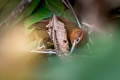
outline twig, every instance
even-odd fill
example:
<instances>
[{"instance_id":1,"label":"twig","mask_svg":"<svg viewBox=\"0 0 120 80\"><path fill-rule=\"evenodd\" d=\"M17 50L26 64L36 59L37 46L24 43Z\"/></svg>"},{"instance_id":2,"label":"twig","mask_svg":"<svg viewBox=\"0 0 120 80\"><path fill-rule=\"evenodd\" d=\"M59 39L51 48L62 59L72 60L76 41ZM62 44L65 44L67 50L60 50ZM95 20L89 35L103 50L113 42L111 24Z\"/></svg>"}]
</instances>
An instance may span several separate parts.
<instances>
[{"instance_id":1,"label":"twig","mask_svg":"<svg viewBox=\"0 0 120 80\"><path fill-rule=\"evenodd\" d=\"M9 18L5 19L1 24L0 22L0 27L7 26L14 22L17 17L22 13L28 4L29 4L34 0L21 0L21 1L17 6L11 13L8 17Z\"/></svg>"},{"instance_id":2,"label":"twig","mask_svg":"<svg viewBox=\"0 0 120 80\"><path fill-rule=\"evenodd\" d=\"M29 52L34 53L45 54L56 54L56 50L48 49L44 50L40 50L36 49Z\"/></svg>"},{"instance_id":3,"label":"twig","mask_svg":"<svg viewBox=\"0 0 120 80\"><path fill-rule=\"evenodd\" d=\"M74 16L76 20L79 27L82 28L81 24L74 10L72 6L68 0L64 1L66 0L62 0L63 3L70 9ZM67 3L66 4L66 2L67 2Z\"/></svg>"}]
</instances>

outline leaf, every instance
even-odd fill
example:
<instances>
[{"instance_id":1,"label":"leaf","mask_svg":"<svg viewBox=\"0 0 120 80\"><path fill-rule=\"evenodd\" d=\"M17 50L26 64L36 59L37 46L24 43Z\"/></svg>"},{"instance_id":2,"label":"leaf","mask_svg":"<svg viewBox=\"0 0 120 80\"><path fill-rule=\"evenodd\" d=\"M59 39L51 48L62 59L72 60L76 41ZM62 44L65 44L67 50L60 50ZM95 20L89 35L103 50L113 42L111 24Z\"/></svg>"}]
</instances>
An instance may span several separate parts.
<instances>
[{"instance_id":1,"label":"leaf","mask_svg":"<svg viewBox=\"0 0 120 80\"><path fill-rule=\"evenodd\" d=\"M16 23L30 16L36 7L37 7L41 0L33 0L33 2L27 7L25 9L21 15L19 17L16 22Z\"/></svg>"},{"instance_id":2,"label":"leaf","mask_svg":"<svg viewBox=\"0 0 120 80\"><path fill-rule=\"evenodd\" d=\"M45 0L46 4L48 8L51 12L57 14L55 15L59 16L63 13L65 8L62 2L60 1L62 0Z\"/></svg>"},{"instance_id":3,"label":"leaf","mask_svg":"<svg viewBox=\"0 0 120 80\"><path fill-rule=\"evenodd\" d=\"M53 15L53 16L49 23L46 27L48 28L48 33L54 44L54 46L56 50L56 52L59 54L57 55L61 55L70 52L68 51L69 49L69 45L67 37L67 34L64 23L63 23L56 18L56 15Z\"/></svg>"},{"instance_id":4,"label":"leaf","mask_svg":"<svg viewBox=\"0 0 120 80\"><path fill-rule=\"evenodd\" d=\"M77 23L72 13L70 13L72 12L68 10L64 10L63 14L60 16L62 16L67 19L77 24Z\"/></svg>"},{"instance_id":5,"label":"leaf","mask_svg":"<svg viewBox=\"0 0 120 80\"><path fill-rule=\"evenodd\" d=\"M50 17L52 13L47 9L49 8L47 8L45 3L43 3L40 9L37 11L24 21L25 31L29 33L30 31L31 33L32 29L28 29L31 25L37 22L39 22L39 21L44 19Z\"/></svg>"},{"instance_id":6,"label":"leaf","mask_svg":"<svg viewBox=\"0 0 120 80\"><path fill-rule=\"evenodd\" d=\"M33 14L28 18L25 20L25 27L27 28L31 25L35 23L40 21L41 20L45 18L49 18L47 17L51 16L51 12L47 9L45 3L43 3L43 4L39 10Z\"/></svg>"}]
</instances>

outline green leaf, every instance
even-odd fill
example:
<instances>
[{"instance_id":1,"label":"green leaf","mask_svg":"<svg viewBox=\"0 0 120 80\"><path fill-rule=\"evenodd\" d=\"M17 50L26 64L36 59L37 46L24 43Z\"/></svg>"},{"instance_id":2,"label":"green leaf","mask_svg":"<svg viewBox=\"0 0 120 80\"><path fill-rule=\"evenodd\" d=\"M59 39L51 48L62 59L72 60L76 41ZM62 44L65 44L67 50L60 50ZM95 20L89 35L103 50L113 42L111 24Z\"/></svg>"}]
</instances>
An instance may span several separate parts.
<instances>
[{"instance_id":1,"label":"green leaf","mask_svg":"<svg viewBox=\"0 0 120 80\"><path fill-rule=\"evenodd\" d=\"M25 9L22 15L25 17L26 17L30 16L36 7L37 7L41 0L33 0L33 1L29 6L29 7Z\"/></svg>"},{"instance_id":2,"label":"green leaf","mask_svg":"<svg viewBox=\"0 0 120 80\"><path fill-rule=\"evenodd\" d=\"M24 26L25 24L25 28L27 31L28 33L28 28L33 24L40 21L40 20L50 17L52 13L51 14L51 10L50 12L48 8L47 8L45 3L44 3L40 6L42 7L28 18L26 19L24 23L25 23ZM31 33L30 29L29 30Z\"/></svg>"},{"instance_id":3,"label":"green leaf","mask_svg":"<svg viewBox=\"0 0 120 80\"><path fill-rule=\"evenodd\" d=\"M25 8L24 12L20 15L16 21L16 23L19 22L24 19L30 16L34 10L38 5L40 2L40 0L33 0L33 1L29 6Z\"/></svg>"},{"instance_id":4,"label":"green leaf","mask_svg":"<svg viewBox=\"0 0 120 80\"><path fill-rule=\"evenodd\" d=\"M61 15L64 11L65 8L62 2L60 1L62 0L45 0L46 4L48 8L51 12L56 14L57 15Z\"/></svg>"}]
</instances>

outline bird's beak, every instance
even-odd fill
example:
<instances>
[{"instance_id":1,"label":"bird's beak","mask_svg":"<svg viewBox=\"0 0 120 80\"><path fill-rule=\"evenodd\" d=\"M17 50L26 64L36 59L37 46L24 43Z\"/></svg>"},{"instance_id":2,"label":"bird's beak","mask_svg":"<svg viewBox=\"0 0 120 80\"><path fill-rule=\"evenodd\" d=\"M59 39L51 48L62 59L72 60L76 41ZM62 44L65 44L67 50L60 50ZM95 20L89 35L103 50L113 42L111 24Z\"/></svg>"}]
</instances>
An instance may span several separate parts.
<instances>
[{"instance_id":1,"label":"bird's beak","mask_svg":"<svg viewBox=\"0 0 120 80\"><path fill-rule=\"evenodd\" d=\"M75 39L72 45L70 52L70 54L72 54L76 46L80 41L81 40L80 37L77 39Z\"/></svg>"}]
</instances>

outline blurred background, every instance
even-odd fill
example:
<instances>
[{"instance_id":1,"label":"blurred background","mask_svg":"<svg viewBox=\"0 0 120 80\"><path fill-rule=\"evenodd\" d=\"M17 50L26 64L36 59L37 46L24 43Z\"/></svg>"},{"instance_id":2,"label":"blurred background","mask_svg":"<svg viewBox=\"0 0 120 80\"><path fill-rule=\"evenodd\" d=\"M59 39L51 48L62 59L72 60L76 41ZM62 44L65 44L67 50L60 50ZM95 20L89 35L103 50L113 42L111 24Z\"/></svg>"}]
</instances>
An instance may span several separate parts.
<instances>
[{"instance_id":1,"label":"blurred background","mask_svg":"<svg viewBox=\"0 0 120 80\"><path fill-rule=\"evenodd\" d=\"M36 42L30 41L28 35L31 34L31 33L33 29L29 29L30 26L35 23L40 21L41 20L51 17L54 12L57 16L61 16L66 18L77 24L70 10L63 4L61 0L30 0L33 1L26 6L25 6L23 11L18 15L13 18L9 18L11 19L7 21L14 21L5 25L1 25L0 28L0 80L120 80L120 47L120 1L118 0L69 0L73 7L78 17L81 22L88 24L92 26L88 26L92 32L89 36L91 38L88 41L89 47L88 45L84 45L75 49L75 50L71 56L60 57L55 55L51 55L39 54L27 52L29 50L33 49L33 48L36 44ZM18 6L22 0L0 0L0 23L1 23L7 19L10 15Z\"/></svg>"}]
</instances>

